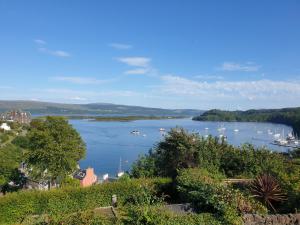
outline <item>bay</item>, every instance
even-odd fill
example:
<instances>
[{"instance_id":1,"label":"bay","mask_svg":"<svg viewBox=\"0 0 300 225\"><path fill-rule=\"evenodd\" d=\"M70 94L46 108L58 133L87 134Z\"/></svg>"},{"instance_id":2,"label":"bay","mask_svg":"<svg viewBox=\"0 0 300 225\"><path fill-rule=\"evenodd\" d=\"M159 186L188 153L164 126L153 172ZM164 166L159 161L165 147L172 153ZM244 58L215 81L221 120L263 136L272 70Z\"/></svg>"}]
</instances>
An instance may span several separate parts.
<instances>
[{"instance_id":1,"label":"bay","mask_svg":"<svg viewBox=\"0 0 300 225\"><path fill-rule=\"evenodd\" d=\"M259 147L264 146L275 151L286 151L287 148L270 144L274 139L274 133L286 134L292 131L292 128L285 125L268 123L244 122L206 122L194 121L190 119L168 119L164 120L140 120L128 122L103 122L87 120L69 120L72 125L81 135L87 146L87 153L85 159L80 161L81 168L93 167L98 175L107 173L113 177L117 172L121 161L122 170L129 170L132 163L137 159L140 154L145 154L157 143L164 138L159 129L163 127L166 131L176 127L182 127L191 132L197 132L201 135L206 135L210 134L214 136L226 135L228 143L238 146L244 143L250 143ZM134 130L140 131L140 135L134 135L130 133Z\"/></svg>"}]
</instances>

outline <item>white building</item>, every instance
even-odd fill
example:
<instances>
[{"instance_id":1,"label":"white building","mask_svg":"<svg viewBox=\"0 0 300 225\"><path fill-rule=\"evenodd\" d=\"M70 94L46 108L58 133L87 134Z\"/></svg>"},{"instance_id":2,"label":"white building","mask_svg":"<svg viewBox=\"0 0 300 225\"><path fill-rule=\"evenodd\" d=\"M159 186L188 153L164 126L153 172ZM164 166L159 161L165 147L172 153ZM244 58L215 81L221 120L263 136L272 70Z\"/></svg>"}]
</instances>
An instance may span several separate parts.
<instances>
[{"instance_id":1,"label":"white building","mask_svg":"<svg viewBox=\"0 0 300 225\"><path fill-rule=\"evenodd\" d=\"M10 131L11 130L10 126L6 123L2 123L0 127L0 129L3 129L5 131Z\"/></svg>"}]
</instances>

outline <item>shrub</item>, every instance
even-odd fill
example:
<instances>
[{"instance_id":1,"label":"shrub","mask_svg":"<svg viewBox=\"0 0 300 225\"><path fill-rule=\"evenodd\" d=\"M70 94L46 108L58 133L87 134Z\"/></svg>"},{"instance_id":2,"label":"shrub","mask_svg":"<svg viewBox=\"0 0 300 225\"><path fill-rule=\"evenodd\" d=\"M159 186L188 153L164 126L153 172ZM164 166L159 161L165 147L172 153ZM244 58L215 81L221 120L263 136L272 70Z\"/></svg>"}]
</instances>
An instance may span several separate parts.
<instances>
[{"instance_id":1,"label":"shrub","mask_svg":"<svg viewBox=\"0 0 300 225\"><path fill-rule=\"evenodd\" d=\"M250 189L254 197L258 199L265 205L269 208L276 212L276 211L273 205L274 203L279 202L286 200L286 197L281 188L280 185L276 179L272 175L268 174L263 174L254 179L251 184Z\"/></svg>"},{"instance_id":2,"label":"shrub","mask_svg":"<svg viewBox=\"0 0 300 225\"><path fill-rule=\"evenodd\" d=\"M139 207L135 206L131 207L125 209L123 217L121 219L121 224L128 225L133 225L131 224L140 225L183 225L181 224L190 225L202 225L200 224L207 225L205 224L214 225L218 225L222 223L216 219L212 214L205 213L197 214L176 214L164 208L160 205L155 206L147 206Z\"/></svg>"},{"instance_id":3,"label":"shrub","mask_svg":"<svg viewBox=\"0 0 300 225\"><path fill-rule=\"evenodd\" d=\"M177 178L178 190L181 194L182 200L190 202L194 205L195 209L199 211L213 213L227 224L241 224L241 219L240 215L243 213L265 213L268 211L261 204L237 190L233 189L229 186L224 185L222 182L222 176L216 172L210 173L204 169L189 169L185 170L182 170Z\"/></svg>"},{"instance_id":4,"label":"shrub","mask_svg":"<svg viewBox=\"0 0 300 225\"><path fill-rule=\"evenodd\" d=\"M68 188L45 191L25 191L8 194L0 199L0 224L13 224L20 221L29 215L35 215L48 214L52 219L59 220L64 215L79 211L93 209L98 207L111 205L111 198L113 194L116 194L120 205L124 204L127 197L133 194L139 195L139 194L143 188L147 188L154 196L165 185L169 185L170 179L165 179L158 178L154 179L136 179L126 182L119 182L97 185L86 188Z\"/></svg>"},{"instance_id":5,"label":"shrub","mask_svg":"<svg viewBox=\"0 0 300 225\"><path fill-rule=\"evenodd\" d=\"M59 224L74 225L112 225L116 224L116 218L112 218L104 215L100 215L95 212L92 210L85 210L87 211L82 211L65 215L64 214L61 218L57 220L52 218L48 215L28 216L24 221L23 219L22 224L27 225L55 225Z\"/></svg>"}]
</instances>

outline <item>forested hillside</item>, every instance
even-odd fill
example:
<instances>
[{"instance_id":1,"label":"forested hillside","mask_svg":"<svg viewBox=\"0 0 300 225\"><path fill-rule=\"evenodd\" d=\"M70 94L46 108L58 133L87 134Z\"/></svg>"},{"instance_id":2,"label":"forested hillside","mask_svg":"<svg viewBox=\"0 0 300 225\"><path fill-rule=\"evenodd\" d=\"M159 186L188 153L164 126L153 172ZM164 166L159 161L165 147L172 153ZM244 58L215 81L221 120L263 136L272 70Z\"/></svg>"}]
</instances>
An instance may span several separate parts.
<instances>
[{"instance_id":1,"label":"forested hillside","mask_svg":"<svg viewBox=\"0 0 300 225\"><path fill-rule=\"evenodd\" d=\"M296 134L300 137L300 107L295 108L271 109L252 110L242 111L226 111L213 109L206 112L199 116L194 117L193 120L204 121L227 121L250 122L268 122L285 124L291 126Z\"/></svg>"},{"instance_id":2,"label":"forested hillside","mask_svg":"<svg viewBox=\"0 0 300 225\"><path fill-rule=\"evenodd\" d=\"M103 103L77 104L69 104L55 103L32 101L0 101L0 113L11 110L20 109L24 111L28 111L32 114L61 115L81 115L86 114L90 115L105 114L129 115L158 116L193 116L201 114L203 111L199 110L189 109L168 109L154 108L135 106L122 105Z\"/></svg>"}]
</instances>

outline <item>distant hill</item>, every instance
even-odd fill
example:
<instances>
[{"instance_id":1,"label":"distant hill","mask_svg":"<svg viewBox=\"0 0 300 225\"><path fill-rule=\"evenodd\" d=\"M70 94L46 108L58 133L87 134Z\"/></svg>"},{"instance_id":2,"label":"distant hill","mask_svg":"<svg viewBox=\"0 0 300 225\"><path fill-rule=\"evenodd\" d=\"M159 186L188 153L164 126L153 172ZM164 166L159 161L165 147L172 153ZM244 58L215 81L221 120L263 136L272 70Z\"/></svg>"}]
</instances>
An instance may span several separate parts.
<instances>
[{"instance_id":1,"label":"distant hill","mask_svg":"<svg viewBox=\"0 0 300 225\"><path fill-rule=\"evenodd\" d=\"M24 111L28 111L34 115L98 115L119 115L129 116L133 115L144 116L195 116L203 113L203 110L185 109L168 109L154 108L135 106L122 105L103 103L79 104L68 104L56 103L33 101L12 101L0 100L0 113L10 110L16 109L20 109Z\"/></svg>"},{"instance_id":2,"label":"distant hill","mask_svg":"<svg viewBox=\"0 0 300 225\"><path fill-rule=\"evenodd\" d=\"M246 111L227 111L219 110L215 109L207 111L200 115L193 118L193 120L204 121L228 121L251 122L268 122L285 124L291 126L296 134L300 137L300 107L296 107L294 108L272 109L248 110Z\"/></svg>"}]
</instances>

